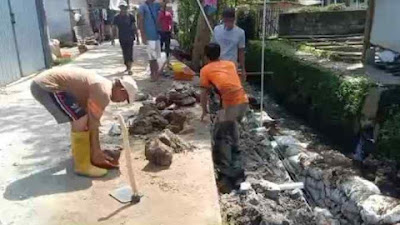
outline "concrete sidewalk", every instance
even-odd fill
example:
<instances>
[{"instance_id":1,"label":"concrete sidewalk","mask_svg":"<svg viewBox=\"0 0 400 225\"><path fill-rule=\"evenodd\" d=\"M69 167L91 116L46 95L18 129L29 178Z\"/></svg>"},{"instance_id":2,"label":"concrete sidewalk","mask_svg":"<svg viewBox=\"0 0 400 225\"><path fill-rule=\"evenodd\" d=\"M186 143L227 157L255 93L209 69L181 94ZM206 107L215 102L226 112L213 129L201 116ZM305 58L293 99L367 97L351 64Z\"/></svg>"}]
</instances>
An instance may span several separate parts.
<instances>
[{"instance_id":1,"label":"concrete sidewalk","mask_svg":"<svg viewBox=\"0 0 400 225\"><path fill-rule=\"evenodd\" d=\"M69 125L57 125L49 113L32 98L29 87L31 78L0 90L0 192L0 224L111 224L219 224L221 220L211 158L208 129L198 121L193 122L197 126L203 126L198 132L183 138L199 146L199 151L185 155L177 155L170 169L162 171L150 169L143 157L144 141L134 141L134 167L138 170L139 183L146 197L137 205L124 207L108 196L108 192L126 183L125 170L121 167L121 173L112 170L105 178L95 180L77 176L72 171L72 161L70 157ZM104 76L111 77L120 76L124 68L120 48L107 43L82 55L65 67L77 66L93 70ZM172 82L150 83L145 71L147 69L144 46L136 46L135 53L134 77L138 82L140 88L150 93L160 91ZM110 144L121 144L119 139L109 139L106 134L111 123L115 122L115 110L127 114L132 113L141 106L138 102L131 106L110 106L103 122L102 133L102 140ZM121 165L125 163L122 158ZM197 133L203 138L198 138Z\"/></svg>"}]
</instances>

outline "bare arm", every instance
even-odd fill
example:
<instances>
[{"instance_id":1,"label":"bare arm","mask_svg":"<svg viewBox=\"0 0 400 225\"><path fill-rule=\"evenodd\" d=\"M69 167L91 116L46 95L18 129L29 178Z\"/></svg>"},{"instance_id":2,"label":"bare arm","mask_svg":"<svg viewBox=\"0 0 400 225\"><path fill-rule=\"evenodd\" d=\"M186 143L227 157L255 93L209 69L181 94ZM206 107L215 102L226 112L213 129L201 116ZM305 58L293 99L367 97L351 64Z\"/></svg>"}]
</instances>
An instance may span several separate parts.
<instances>
[{"instance_id":1,"label":"bare arm","mask_svg":"<svg viewBox=\"0 0 400 225\"><path fill-rule=\"evenodd\" d=\"M101 150L99 138L99 130L98 128L90 131L90 140L91 154L93 155L101 153Z\"/></svg>"},{"instance_id":2,"label":"bare arm","mask_svg":"<svg viewBox=\"0 0 400 225\"><path fill-rule=\"evenodd\" d=\"M142 39L143 44L147 44L147 40L144 28L144 19L142 14L140 13L139 12L138 19L138 23L140 24L138 24Z\"/></svg>"},{"instance_id":3,"label":"bare arm","mask_svg":"<svg viewBox=\"0 0 400 225\"><path fill-rule=\"evenodd\" d=\"M241 69L242 69L241 78L242 81L245 81L247 77L245 65L245 50L244 48L240 48L238 51L238 58Z\"/></svg>"}]
</instances>

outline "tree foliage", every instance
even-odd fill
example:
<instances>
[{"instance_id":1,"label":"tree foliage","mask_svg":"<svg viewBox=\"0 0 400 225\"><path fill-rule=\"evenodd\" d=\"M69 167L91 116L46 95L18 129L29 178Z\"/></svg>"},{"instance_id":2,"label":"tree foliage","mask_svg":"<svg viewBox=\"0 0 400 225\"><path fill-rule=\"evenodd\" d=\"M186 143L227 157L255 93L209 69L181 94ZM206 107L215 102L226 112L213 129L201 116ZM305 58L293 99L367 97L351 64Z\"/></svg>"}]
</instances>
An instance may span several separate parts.
<instances>
[{"instance_id":1,"label":"tree foliage","mask_svg":"<svg viewBox=\"0 0 400 225\"><path fill-rule=\"evenodd\" d=\"M182 49L190 52L195 39L197 22L200 12L200 10L196 0L180 0L178 9L179 21L178 25L179 31L178 36L178 40Z\"/></svg>"}]
</instances>

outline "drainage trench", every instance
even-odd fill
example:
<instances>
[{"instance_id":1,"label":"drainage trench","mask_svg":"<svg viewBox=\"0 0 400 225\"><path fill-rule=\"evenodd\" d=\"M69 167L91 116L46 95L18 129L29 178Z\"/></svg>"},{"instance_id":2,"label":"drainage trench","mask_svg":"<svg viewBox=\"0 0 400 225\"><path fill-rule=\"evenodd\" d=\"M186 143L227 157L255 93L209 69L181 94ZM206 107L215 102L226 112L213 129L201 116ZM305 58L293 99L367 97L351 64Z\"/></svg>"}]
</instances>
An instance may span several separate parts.
<instances>
[{"instance_id":1,"label":"drainage trench","mask_svg":"<svg viewBox=\"0 0 400 225\"><path fill-rule=\"evenodd\" d=\"M251 111L245 116L241 128L240 145L241 157L246 177L245 181L250 188L243 190L234 190L229 193L221 194L220 201L223 218L229 224L251 224L257 225L280 224L322 224L342 225L355 224L395 224L400 222L400 205L397 199L382 195L379 189L375 184L360 177L348 165L349 159L340 153L335 151L318 153L309 151L306 145L293 137L273 134L268 126L271 122L267 113L262 111L265 127L258 128L261 112ZM274 184L282 185L283 184L290 185L297 182L301 182L305 185L303 189L295 188L278 192L270 191Z\"/></svg>"}]
</instances>

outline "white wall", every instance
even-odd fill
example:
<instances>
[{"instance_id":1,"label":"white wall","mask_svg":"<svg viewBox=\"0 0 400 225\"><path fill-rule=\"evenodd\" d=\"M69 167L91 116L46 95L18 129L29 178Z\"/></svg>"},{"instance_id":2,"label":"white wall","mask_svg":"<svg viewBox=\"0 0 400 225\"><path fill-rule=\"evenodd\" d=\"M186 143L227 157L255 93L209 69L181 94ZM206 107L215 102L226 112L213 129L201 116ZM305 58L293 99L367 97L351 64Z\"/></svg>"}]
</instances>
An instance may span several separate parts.
<instances>
[{"instance_id":1,"label":"white wall","mask_svg":"<svg viewBox=\"0 0 400 225\"><path fill-rule=\"evenodd\" d=\"M400 53L400 0L375 0L375 11L372 28L371 35L371 43L382 47L387 48Z\"/></svg>"}]
</instances>

